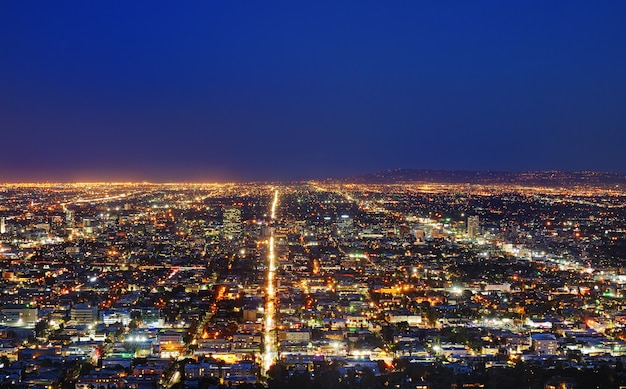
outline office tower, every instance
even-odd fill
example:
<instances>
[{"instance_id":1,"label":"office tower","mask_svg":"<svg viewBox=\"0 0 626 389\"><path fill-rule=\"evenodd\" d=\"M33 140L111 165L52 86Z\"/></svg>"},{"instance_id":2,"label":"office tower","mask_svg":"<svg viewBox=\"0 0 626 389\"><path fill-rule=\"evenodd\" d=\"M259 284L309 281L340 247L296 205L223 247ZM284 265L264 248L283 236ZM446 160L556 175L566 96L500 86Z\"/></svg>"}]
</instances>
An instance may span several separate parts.
<instances>
[{"instance_id":1,"label":"office tower","mask_svg":"<svg viewBox=\"0 0 626 389\"><path fill-rule=\"evenodd\" d=\"M64 211L65 211L65 219L67 228L73 228L74 226L74 211L66 208Z\"/></svg>"},{"instance_id":2,"label":"office tower","mask_svg":"<svg viewBox=\"0 0 626 389\"><path fill-rule=\"evenodd\" d=\"M1 218L0 219L0 234L5 234L6 232L6 219L7 218L3 217Z\"/></svg>"},{"instance_id":3,"label":"office tower","mask_svg":"<svg viewBox=\"0 0 626 389\"><path fill-rule=\"evenodd\" d=\"M84 303L79 304L71 308L70 313L70 318L73 323L77 325L90 325L98 321L98 308Z\"/></svg>"},{"instance_id":4,"label":"office tower","mask_svg":"<svg viewBox=\"0 0 626 389\"><path fill-rule=\"evenodd\" d=\"M469 216L467 222L467 232L468 236L473 237L475 237L480 234L479 216L474 215L476 216Z\"/></svg>"},{"instance_id":5,"label":"office tower","mask_svg":"<svg viewBox=\"0 0 626 389\"><path fill-rule=\"evenodd\" d=\"M223 233L225 237L230 238L234 238L242 233L241 209L237 207L232 206L230 207L225 207L223 214Z\"/></svg>"},{"instance_id":6,"label":"office tower","mask_svg":"<svg viewBox=\"0 0 626 389\"><path fill-rule=\"evenodd\" d=\"M93 220L89 218L83 218L83 233L87 236L89 236L93 234L94 233L94 229Z\"/></svg>"},{"instance_id":7,"label":"office tower","mask_svg":"<svg viewBox=\"0 0 626 389\"><path fill-rule=\"evenodd\" d=\"M344 214L339 217L337 221L337 231L339 236L349 236L353 234L354 230L354 221L352 217Z\"/></svg>"}]
</instances>

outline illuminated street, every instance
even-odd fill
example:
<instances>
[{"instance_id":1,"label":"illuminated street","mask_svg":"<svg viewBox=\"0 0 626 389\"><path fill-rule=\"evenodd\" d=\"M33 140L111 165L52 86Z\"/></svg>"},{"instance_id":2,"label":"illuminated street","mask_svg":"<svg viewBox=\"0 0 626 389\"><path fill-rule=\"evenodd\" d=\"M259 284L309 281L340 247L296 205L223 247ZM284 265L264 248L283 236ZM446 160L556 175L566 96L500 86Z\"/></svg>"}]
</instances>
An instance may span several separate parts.
<instances>
[{"instance_id":1,"label":"illuminated street","mask_svg":"<svg viewBox=\"0 0 626 389\"><path fill-rule=\"evenodd\" d=\"M271 233L268 244L268 264L267 287L264 327L264 343L263 366L262 365L263 372L266 372L274 362L277 356L277 349L275 329L276 325L276 320L275 316L276 312L276 300L275 279L276 263L275 244L274 231L270 229ZM271 209L270 226L276 218L276 210L278 202L278 190L275 190Z\"/></svg>"}]
</instances>

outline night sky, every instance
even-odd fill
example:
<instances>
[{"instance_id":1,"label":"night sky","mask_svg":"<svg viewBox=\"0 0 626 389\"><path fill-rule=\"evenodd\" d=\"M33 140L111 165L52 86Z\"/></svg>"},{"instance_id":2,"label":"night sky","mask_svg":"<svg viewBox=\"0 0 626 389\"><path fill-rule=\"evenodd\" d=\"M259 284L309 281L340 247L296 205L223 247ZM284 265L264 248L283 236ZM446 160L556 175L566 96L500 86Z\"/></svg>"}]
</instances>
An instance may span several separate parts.
<instances>
[{"instance_id":1,"label":"night sky","mask_svg":"<svg viewBox=\"0 0 626 389\"><path fill-rule=\"evenodd\" d=\"M16 1L0 1L0 181L70 181L103 180L193 181L296 179L351 176L394 168L481 170L594 170L626 173L626 1L377 1L286 1Z\"/></svg>"}]
</instances>

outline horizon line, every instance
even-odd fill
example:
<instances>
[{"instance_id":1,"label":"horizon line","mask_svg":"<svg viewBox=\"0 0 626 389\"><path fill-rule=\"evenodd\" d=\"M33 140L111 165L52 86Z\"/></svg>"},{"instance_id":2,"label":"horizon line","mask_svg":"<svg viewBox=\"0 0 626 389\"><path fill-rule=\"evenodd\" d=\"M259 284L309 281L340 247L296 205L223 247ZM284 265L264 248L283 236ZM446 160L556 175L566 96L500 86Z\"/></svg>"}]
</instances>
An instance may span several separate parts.
<instances>
[{"instance_id":1,"label":"horizon line","mask_svg":"<svg viewBox=\"0 0 626 389\"><path fill-rule=\"evenodd\" d=\"M142 179L134 180L104 180L98 179L93 181L85 180L67 181L69 180L44 180L22 181L4 181L0 182L0 186L25 185L39 186L54 185L183 185L225 185L248 184L262 184L267 185L271 184L290 183L316 182L327 181L343 181L353 179L366 178L369 176L391 172L406 171L440 172L489 173L561 173L573 174L580 173L607 174L622 176L626 176L626 174L607 171L595 170L573 170L573 171L553 169L545 170L488 170L439 169L425 168L392 168L384 170L339 178L335 177L291 179L249 180L227 180L197 181L193 180L187 181L158 181L154 181ZM432 183L449 183L438 181L432 181Z\"/></svg>"}]
</instances>

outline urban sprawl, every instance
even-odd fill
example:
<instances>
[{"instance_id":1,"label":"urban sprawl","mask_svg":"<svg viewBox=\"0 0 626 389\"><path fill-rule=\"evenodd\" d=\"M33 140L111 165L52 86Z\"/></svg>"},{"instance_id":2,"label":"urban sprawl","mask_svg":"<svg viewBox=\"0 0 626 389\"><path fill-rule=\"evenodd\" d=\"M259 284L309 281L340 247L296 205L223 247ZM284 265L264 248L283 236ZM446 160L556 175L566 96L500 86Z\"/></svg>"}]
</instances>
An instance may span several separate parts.
<instances>
[{"instance_id":1,"label":"urban sprawl","mask_svg":"<svg viewBox=\"0 0 626 389\"><path fill-rule=\"evenodd\" d=\"M626 193L619 187L550 187L455 184L359 184L308 182L293 184L161 184L139 183L67 184L4 184L0 189L0 388L262 388L379 389L494 388L626 388L626 212Z\"/></svg>"}]
</instances>

